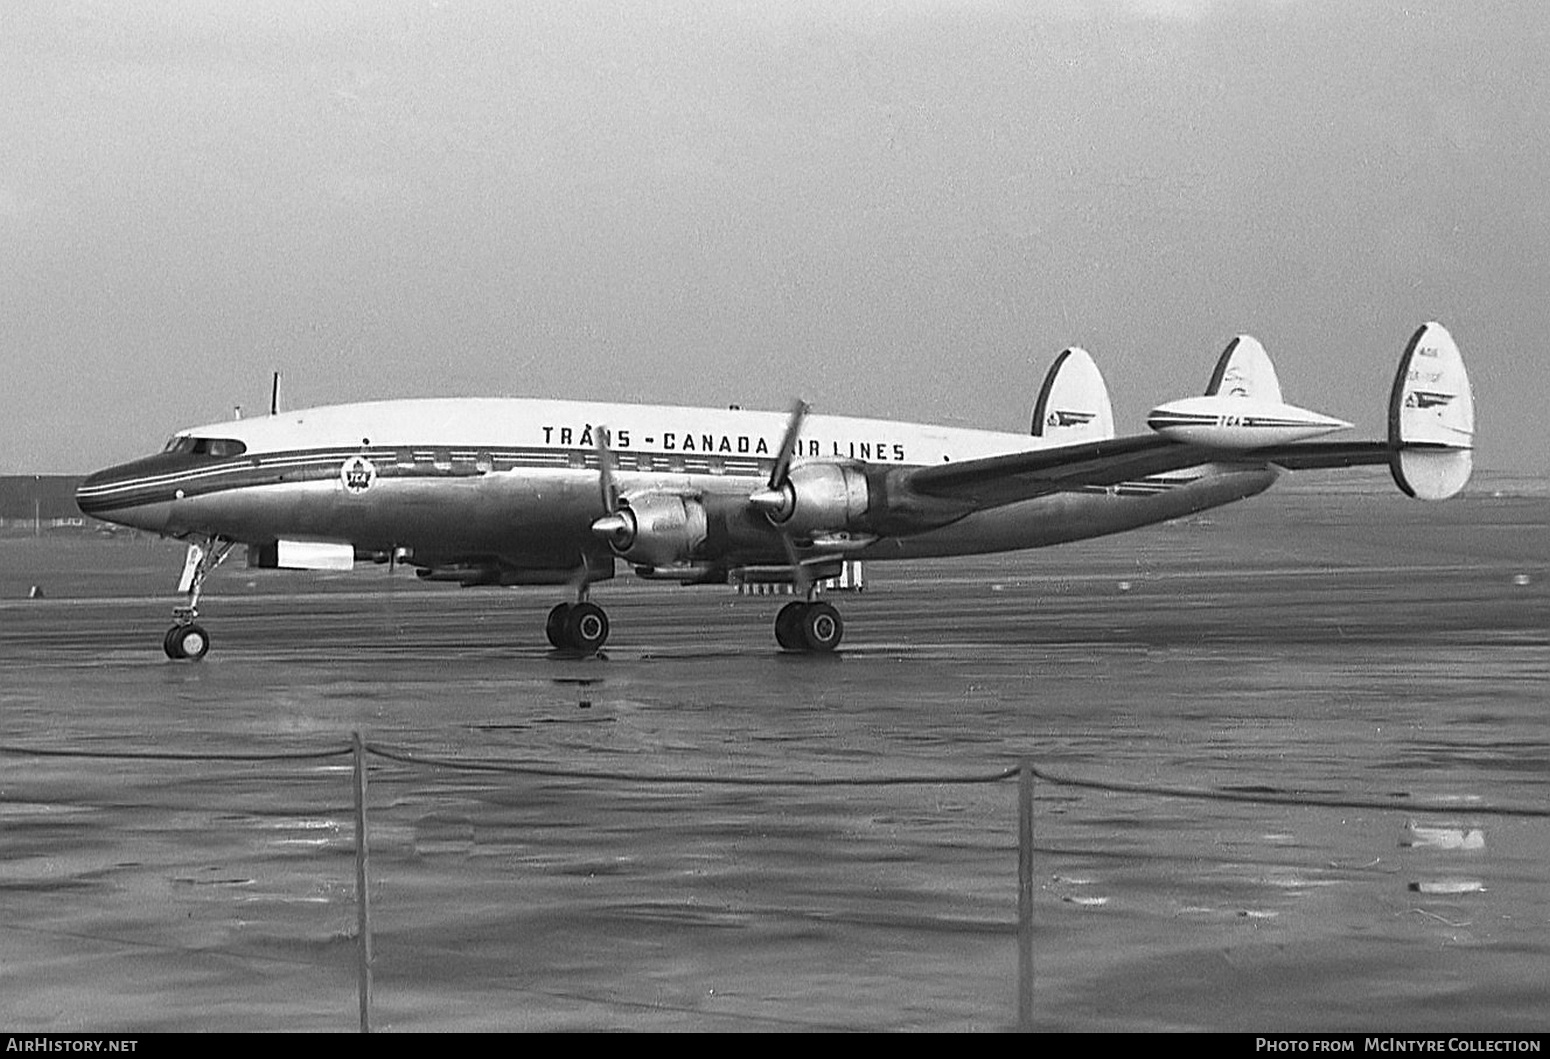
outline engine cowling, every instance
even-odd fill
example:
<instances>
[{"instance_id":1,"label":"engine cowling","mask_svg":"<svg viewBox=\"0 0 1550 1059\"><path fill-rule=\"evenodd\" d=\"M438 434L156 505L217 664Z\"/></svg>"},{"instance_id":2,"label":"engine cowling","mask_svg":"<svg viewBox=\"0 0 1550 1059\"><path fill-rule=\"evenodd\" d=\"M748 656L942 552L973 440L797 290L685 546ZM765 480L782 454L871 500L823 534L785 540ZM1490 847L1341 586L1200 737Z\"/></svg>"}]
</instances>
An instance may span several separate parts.
<instances>
[{"instance_id":1,"label":"engine cowling","mask_svg":"<svg viewBox=\"0 0 1550 1059\"><path fill-rule=\"evenodd\" d=\"M870 491L865 473L859 468L844 464L813 461L792 466L784 482L775 488L762 490L750 498L750 502L764 513L775 526L788 533L805 536L818 531L838 531L862 528L870 503Z\"/></svg>"},{"instance_id":2,"label":"engine cowling","mask_svg":"<svg viewBox=\"0 0 1550 1059\"><path fill-rule=\"evenodd\" d=\"M705 509L697 499L668 494L648 494L621 501L618 511L593 523L593 532L608 542L615 554L636 566L663 567L686 563L697 556L705 541L708 529Z\"/></svg>"}]
</instances>

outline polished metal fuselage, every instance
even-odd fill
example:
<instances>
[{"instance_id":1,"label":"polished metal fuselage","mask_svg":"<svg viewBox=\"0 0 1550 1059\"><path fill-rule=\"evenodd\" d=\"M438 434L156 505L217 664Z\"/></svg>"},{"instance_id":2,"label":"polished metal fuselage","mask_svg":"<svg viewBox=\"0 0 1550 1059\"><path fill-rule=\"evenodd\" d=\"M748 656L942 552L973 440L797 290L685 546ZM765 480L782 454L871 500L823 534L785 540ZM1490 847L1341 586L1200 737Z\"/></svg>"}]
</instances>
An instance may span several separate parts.
<instances>
[{"instance_id":1,"label":"polished metal fuselage","mask_svg":"<svg viewBox=\"0 0 1550 1059\"><path fill-rule=\"evenodd\" d=\"M425 564L491 561L513 569L561 570L609 556L591 529L604 508L599 488L599 434L605 434L619 492L626 498L652 493L694 497L716 515L707 558L726 567L787 561L779 533L745 503L769 478L786 420L780 413L546 401L480 399L375 402L214 424L179 433L183 438L214 438L241 448L239 455L165 453L100 471L83 482L77 500L86 514L176 537L205 536L250 543L290 540L346 543L364 551L406 550ZM859 545L846 558L899 559L1024 549L1098 536L1170 519L1259 493L1274 481L1277 471L1263 464L1226 462L1104 487L1057 492L986 509L967 506ZM795 460L850 460L877 476L916 467L1037 449L1044 443L1037 437L885 421L812 416L804 425Z\"/></svg>"}]
</instances>

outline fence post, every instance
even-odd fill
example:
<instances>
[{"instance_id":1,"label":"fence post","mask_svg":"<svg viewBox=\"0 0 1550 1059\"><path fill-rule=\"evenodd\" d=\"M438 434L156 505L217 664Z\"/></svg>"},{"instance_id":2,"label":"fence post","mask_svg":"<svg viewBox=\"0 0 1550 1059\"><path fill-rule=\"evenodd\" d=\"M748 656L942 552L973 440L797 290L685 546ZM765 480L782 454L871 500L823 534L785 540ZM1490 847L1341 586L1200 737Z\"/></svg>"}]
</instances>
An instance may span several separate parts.
<instances>
[{"instance_id":1,"label":"fence post","mask_svg":"<svg viewBox=\"0 0 1550 1059\"><path fill-rule=\"evenodd\" d=\"M1019 761L1018 886L1019 897L1018 920L1018 1030L1029 1033L1032 1029L1033 1005L1033 847L1033 768L1031 760L1025 758Z\"/></svg>"},{"instance_id":2,"label":"fence post","mask_svg":"<svg viewBox=\"0 0 1550 1059\"><path fill-rule=\"evenodd\" d=\"M356 894L358 918L358 975L360 1032L370 1033L371 971L372 950L369 908L368 869L368 845L366 823L366 768L364 746L358 730L352 733L354 764L354 790L356 849Z\"/></svg>"}]
</instances>

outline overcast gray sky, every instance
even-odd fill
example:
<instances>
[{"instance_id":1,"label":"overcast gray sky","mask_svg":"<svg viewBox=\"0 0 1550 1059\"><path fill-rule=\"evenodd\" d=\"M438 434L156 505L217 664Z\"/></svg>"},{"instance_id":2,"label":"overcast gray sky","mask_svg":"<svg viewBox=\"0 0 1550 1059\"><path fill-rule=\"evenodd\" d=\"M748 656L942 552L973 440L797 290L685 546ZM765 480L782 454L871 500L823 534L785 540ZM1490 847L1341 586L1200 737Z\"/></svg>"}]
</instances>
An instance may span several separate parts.
<instances>
[{"instance_id":1,"label":"overcast gray sky","mask_svg":"<svg viewBox=\"0 0 1550 1059\"><path fill-rule=\"evenodd\" d=\"M1044 368L1065 344L1086 345L1107 374L1121 431L1137 430L1152 404L1202 391L1217 353L1238 330L1257 335L1274 356L1288 400L1357 422L1364 436L1381 436L1390 377L1406 338L1422 320L1442 319L1466 351L1481 414L1480 465L1550 475L1545 337L1550 331L1550 13L1541 1L1397 3L1338 0L664 0L617 2L0 0L0 472L82 472L156 449L173 429L266 408L271 370L282 370L288 407L404 395L524 395L783 408L799 393L820 411L1024 430Z\"/></svg>"}]
</instances>

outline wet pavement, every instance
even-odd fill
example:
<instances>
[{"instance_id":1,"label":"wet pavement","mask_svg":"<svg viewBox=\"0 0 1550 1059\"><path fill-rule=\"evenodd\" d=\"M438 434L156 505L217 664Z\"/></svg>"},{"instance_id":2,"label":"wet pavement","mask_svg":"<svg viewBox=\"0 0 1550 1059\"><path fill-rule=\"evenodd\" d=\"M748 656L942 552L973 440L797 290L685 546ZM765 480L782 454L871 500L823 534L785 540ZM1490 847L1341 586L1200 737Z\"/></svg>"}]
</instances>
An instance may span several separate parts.
<instances>
[{"instance_id":1,"label":"wet pavement","mask_svg":"<svg viewBox=\"0 0 1550 1059\"><path fill-rule=\"evenodd\" d=\"M1545 1030L1550 1018L1550 501L1481 497L1428 506L1396 498L1290 493L1141 533L1006 558L871 568L865 593L833 596L848 621L845 646L833 659L781 655L772 641L773 598L620 581L597 590L615 629L605 658L565 659L543 646L544 591L456 590L374 568L332 577L222 568L202 607L215 647L202 664L168 663L159 648L181 559L174 546L143 541L0 539L0 743L97 757L0 754L0 1025L18 1031L354 1030L357 1026L351 732L390 755L369 758L375 1029L411 1031L521 1029L782 1030L1005 1030L1017 1021L1016 782L994 779L1026 757L1049 778L1036 784L1035 1027L1044 1029Z\"/></svg>"}]
</instances>

